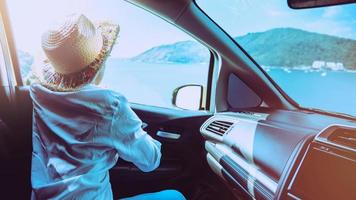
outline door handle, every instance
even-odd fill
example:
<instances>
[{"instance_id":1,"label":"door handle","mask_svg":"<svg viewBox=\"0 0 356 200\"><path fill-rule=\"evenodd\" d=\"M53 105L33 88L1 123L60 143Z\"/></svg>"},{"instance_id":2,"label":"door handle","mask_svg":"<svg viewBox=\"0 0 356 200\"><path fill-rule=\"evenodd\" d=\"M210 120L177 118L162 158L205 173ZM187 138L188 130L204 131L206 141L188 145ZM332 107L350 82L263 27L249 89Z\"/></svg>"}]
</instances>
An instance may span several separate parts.
<instances>
[{"instance_id":1,"label":"door handle","mask_svg":"<svg viewBox=\"0 0 356 200\"><path fill-rule=\"evenodd\" d=\"M144 122L142 122L141 127L143 130L148 127L148 124Z\"/></svg>"},{"instance_id":2,"label":"door handle","mask_svg":"<svg viewBox=\"0 0 356 200\"><path fill-rule=\"evenodd\" d=\"M156 135L163 138L171 139L175 140L179 139L181 135L176 133L169 132L158 130L160 131L157 131Z\"/></svg>"}]
</instances>

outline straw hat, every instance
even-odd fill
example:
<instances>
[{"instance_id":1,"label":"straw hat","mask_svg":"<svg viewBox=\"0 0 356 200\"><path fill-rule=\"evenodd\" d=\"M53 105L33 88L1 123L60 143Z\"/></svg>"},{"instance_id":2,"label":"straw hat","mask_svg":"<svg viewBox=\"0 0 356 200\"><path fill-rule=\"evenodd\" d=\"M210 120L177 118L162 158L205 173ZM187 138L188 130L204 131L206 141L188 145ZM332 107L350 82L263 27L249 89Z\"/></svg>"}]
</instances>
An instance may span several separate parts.
<instances>
[{"instance_id":1,"label":"straw hat","mask_svg":"<svg viewBox=\"0 0 356 200\"><path fill-rule=\"evenodd\" d=\"M47 58L42 63L39 79L42 85L56 91L71 91L76 90L87 84L92 82L102 67L106 59L110 53L119 31L119 26L108 22L98 23L96 27L87 17L83 15L74 14L69 16L61 23L45 32L42 36L42 47Z\"/></svg>"}]
</instances>

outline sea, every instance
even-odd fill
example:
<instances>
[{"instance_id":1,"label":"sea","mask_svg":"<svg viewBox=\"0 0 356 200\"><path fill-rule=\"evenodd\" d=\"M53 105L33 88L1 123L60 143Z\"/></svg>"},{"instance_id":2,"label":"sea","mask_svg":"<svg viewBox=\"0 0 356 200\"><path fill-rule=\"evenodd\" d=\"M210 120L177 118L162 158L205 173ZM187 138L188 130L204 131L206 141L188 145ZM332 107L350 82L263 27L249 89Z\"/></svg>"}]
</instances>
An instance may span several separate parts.
<instances>
[{"instance_id":1,"label":"sea","mask_svg":"<svg viewBox=\"0 0 356 200\"><path fill-rule=\"evenodd\" d=\"M106 72L103 79L102 86L112 89L126 96L130 102L161 107L175 108L172 104L173 90L183 85L192 84L207 85L208 69L208 64L147 63L137 62L126 60L108 60L106 64ZM349 71L343 70L339 71L325 70L311 70L311 68L305 67L300 69L296 68L295 69L280 67L264 67L269 76L293 99L299 104L304 107L323 109L324 110L344 113L356 116L356 71Z\"/></svg>"}]
</instances>

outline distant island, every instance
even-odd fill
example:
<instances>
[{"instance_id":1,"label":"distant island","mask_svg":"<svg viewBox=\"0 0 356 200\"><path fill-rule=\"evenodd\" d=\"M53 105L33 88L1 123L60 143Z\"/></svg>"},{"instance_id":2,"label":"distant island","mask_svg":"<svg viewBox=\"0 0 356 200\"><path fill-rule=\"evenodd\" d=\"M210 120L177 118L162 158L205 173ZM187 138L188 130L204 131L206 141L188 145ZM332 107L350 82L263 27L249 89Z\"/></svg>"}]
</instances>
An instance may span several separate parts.
<instances>
[{"instance_id":1,"label":"distant island","mask_svg":"<svg viewBox=\"0 0 356 200\"><path fill-rule=\"evenodd\" d=\"M264 32L250 33L234 38L259 64L264 66L295 67L315 66L320 67L324 66L334 70L333 66L342 67L346 69L356 70L356 40L337 37L323 34L315 33L293 28L276 28ZM172 44L157 46L150 49L130 59L132 61L136 61L154 63L196 63L209 61L209 52L201 45L193 41L183 41Z\"/></svg>"},{"instance_id":2,"label":"distant island","mask_svg":"<svg viewBox=\"0 0 356 200\"><path fill-rule=\"evenodd\" d=\"M262 32L250 33L245 35L233 38L263 67L274 68L278 67L285 68L316 69L339 70L356 70L356 40L349 39L305 31L300 29L290 28L277 28ZM132 58L124 59L133 62L158 63L192 64L197 63L209 63L210 53L204 46L194 41L182 41L176 43L157 46L149 49ZM22 76L25 77L30 73L33 60L33 56L26 52L19 50L18 53Z\"/></svg>"},{"instance_id":3,"label":"distant island","mask_svg":"<svg viewBox=\"0 0 356 200\"><path fill-rule=\"evenodd\" d=\"M22 76L25 77L31 72L31 67L34 61L34 57L30 54L24 51L20 50L18 50L17 53L18 58L20 67L20 71Z\"/></svg>"},{"instance_id":4,"label":"distant island","mask_svg":"<svg viewBox=\"0 0 356 200\"><path fill-rule=\"evenodd\" d=\"M200 44L194 41L183 41L172 44L156 46L130 59L130 61L135 61L153 63L180 63L184 64L199 63L209 63L210 53L207 48Z\"/></svg>"}]
</instances>

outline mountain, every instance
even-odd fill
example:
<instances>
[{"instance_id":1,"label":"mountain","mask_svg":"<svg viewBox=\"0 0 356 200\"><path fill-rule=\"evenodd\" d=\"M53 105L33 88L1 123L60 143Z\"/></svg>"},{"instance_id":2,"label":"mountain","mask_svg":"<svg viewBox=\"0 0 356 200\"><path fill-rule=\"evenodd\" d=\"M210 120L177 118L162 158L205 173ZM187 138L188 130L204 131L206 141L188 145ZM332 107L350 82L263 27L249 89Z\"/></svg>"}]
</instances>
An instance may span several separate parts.
<instances>
[{"instance_id":1,"label":"mountain","mask_svg":"<svg viewBox=\"0 0 356 200\"><path fill-rule=\"evenodd\" d=\"M319 60L329 62L342 62L346 68L352 69L356 69L356 40L337 37L323 34L315 33L293 28L277 28L263 32L251 33L238 37L234 38L260 65L271 66L281 66L285 67L304 66L311 66L313 62ZM154 47L130 59L134 61L157 63L191 63L208 62L209 56L209 52L203 47L196 42L190 41L184 41L176 43Z\"/></svg>"},{"instance_id":2,"label":"mountain","mask_svg":"<svg viewBox=\"0 0 356 200\"><path fill-rule=\"evenodd\" d=\"M33 64L34 60L33 56L31 55L27 52L20 50L17 51L17 52L19 63L21 74L24 78L25 77L30 73L31 69L31 65Z\"/></svg>"},{"instance_id":3,"label":"mountain","mask_svg":"<svg viewBox=\"0 0 356 200\"><path fill-rule=\"evenodd\" d=\"M347 67L356 69L356 41L354 40L348 39L322 34L304 31L299 29L287 28L279 28L257 33L252 33L239 37L235 38L242 47L260 64L268 66L283 66L288 67L305 65L306 66L312 65L313 61L320 60L328 62L341 62Z\"/></svg>"},{"instance_id":4,"label":"mountain","mask_svg":"<svg viewBox=\"0 0 356 200\"><path fill-rule=\"evenodd\" d=\"M197 63L209 62L210 52L204 47L196 42L192 41L183 41L172 44L158 46L150 49L130 59L130 60L135 61L145 62L152 63Z\"/></svg>"}]
</instances>

